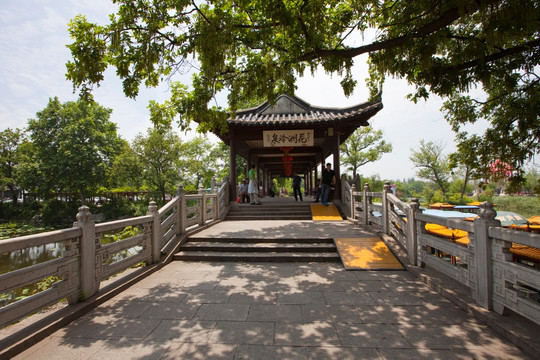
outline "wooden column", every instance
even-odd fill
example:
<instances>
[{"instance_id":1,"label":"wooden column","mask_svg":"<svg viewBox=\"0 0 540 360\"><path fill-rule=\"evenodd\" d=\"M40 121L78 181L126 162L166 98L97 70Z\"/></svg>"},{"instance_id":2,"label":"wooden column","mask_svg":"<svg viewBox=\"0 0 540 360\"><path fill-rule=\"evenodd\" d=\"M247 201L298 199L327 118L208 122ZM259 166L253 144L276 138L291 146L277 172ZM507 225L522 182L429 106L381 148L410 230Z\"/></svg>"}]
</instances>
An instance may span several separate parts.
<instances>
[{"instance_id":1,"label":"wooden column","mask_svg":"<svg viewBox=\"0 0 540 360\"><path fill-rule=\"evenodd\" d=\"M341 184L340 177L341 179L340 170L340 162L339 158L340 154L339 148L340 136L338 130L334 129L333 145L333 168L335 172L336 182L334 188L334 200L341 200Z\"/></svg>"},{"instance_id":2,"label":"wooden column","mask_svg":"<svg viewBox=\"0 0 540 360\"><path fill-rule=\"evenodd\" d=\"M237 177L236 170L236 144L233 136L234 132L232 127L230 130L231 134L230 147L230 196L229 201L235 201L237 197L236 181Z\"/></svg>"}]
</instances>

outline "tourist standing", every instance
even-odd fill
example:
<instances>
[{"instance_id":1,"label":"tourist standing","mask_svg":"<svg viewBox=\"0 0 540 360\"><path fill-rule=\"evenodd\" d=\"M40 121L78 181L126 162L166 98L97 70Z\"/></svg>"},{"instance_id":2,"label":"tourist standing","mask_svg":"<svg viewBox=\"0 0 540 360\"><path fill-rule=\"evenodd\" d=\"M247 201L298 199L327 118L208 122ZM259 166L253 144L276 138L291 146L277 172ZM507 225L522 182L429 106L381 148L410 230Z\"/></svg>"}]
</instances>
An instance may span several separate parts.
<instances>
[{"instance_id":1,"label":"tourist standing","mask_svg":"<svg viewBox=\"0 0 540 360\"><path fill-rule=\"evenodd\" d=\"M301 201L303 201L301 189L301 177L296 174L294 174L292 185L293 185L293 189L295 200L296 201L298 201L298 196L299 196Z\"/></svg>"},{"instance_id":2,"label":"tourist standing","mask_svg":"<svg viewBox=\"0 0 540 360\"><path fill-rule=\"evenodd\" d=\"M322 205L328 206L328 197L332 186L335 185L336 178L335 177L335 171L331 169L331 164L327 162L326 167L322 172L321 189L321 201Z\"/></svg>"},{"instance_id":3,"label":"tourist standing","mask_svg":"<svg viewBox=\"0 0 540 360\"><path fill-rule=\"evenodd\" d=\"M250 170L248 174L249 182L248 192L250 197L250 205L262 205L262 204L259 200L258 196L259 190L257 180L257 172L255 168L257 166L253 163Z\"/></svg>"}]
</instances>

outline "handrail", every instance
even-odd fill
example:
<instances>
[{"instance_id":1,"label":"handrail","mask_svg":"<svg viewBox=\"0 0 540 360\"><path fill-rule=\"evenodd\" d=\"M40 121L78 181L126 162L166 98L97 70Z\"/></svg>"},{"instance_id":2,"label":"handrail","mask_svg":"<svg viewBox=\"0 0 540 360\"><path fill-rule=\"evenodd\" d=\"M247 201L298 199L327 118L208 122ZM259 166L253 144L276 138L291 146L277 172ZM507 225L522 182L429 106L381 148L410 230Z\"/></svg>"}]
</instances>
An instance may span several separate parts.
<instances>
[{"instance_id":1,"label":"handrail","mask_svg":"<svg viewBox=\"0 0 540 360\"><path fill-rule=\"evenodd\" d=\"M349 187L350 196L343 199L350 199L350 204L344 203L352 209L351 218L366 226L375 224L382 228L382 232L395 238L397 242L407 253L410 266L430 266L469 287L472 295L478 304L487 309L493 309L501 314L508 308L540 325L540 305L537 300L540 293L540 270L538 266L532 267L516 262L512 253L512 246L524 246L536 249L540 248L540 234L528 233L502 227L499 221L495 219L496 213L491 203L487 202L481 204L478 218L471 222L458 219L449 219L421 213L417 198L408 203L403 202L390 191L390 185L387 181L382 192L371 192L368 183L361 192ZM429 223L438 224L444 227L466 231L467 236L459 238L444 238L428 233L425 227ZM372 204L375 197L381 198L381 204Z\"/></svg>"},{"instance_id":2,"label":"handrail","mask_svg":"<svg viewBox=\"0 0 540 360\"><path fill-rule=\"evenodd\" d=\"M182 185L178 187L176 196L158 210L155 201L150 202L147 215L97 224L86 206L80 207L77 219L72 228L8 239L0 241L0 253L29 252L41 246L45 252L47 248L61 248L59 255L52 259L0 274L0 291L9 292L17 289L31 286L37 281L53 277L58 280L51 288L28 297L21 301L15 301L0 307L0 326L5 326L66 297L71 305L98 293L101 281L140 262L151 264L165 261L164 253L173 248L189 233L223 218L228 210L228 178L220 184L215 184L213 192L208 194L202 189L197 195L185 195ZM139 227L143 232L111 244L104 245L100 240L103 234L120 231L128 226ZM188 213L186 202L195 198L198 202L198 206Z\"/></svg>"}]
</instances>

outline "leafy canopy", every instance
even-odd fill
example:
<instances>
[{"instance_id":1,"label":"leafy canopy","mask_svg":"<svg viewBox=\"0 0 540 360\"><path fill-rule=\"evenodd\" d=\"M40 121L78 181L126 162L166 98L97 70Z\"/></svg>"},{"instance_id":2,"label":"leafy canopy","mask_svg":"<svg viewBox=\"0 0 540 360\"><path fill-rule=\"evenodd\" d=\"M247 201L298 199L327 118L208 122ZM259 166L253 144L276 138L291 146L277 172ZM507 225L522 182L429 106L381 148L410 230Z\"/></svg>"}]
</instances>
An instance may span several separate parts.
<instances>
[{"instance_id":1,"label":"leafy canopy","mask_svg":"<svg viewBox=\"0 0 540 360\"><path fill-rule=\"evenodd\" d=\"M540 3L536 0L379 0L209 0L205 1L171 0L138 1L114 0L120 8L107 25L90 24L82 15L71 20L69 31L75 42L69 45L73 59L67 65L67 76L84 96L90 96L90 91L103 80L103 71L112 65L123 82L125 95L136 97L141 85L156 86L160 81L172 80L177 73L195 69L191 85L172 84L170 99L163 104L152 103L151 112L154 121L169 123L179 114L181 128L195 120L200 123L199 130L225 130L225 111L211 102L216 93L226 90L231 111L247 98L275 99L277 94L294 92L296 78L307 70L322 68L327 72L341 75L344 94L350 95L357 84L351 69L358 55L370 53L370 75L368 83L375 96L386 76L405 78L417 88L410 96L414 102L434 94L447 99L444 108L447 120L456 132L459 150L472 167L499 159L518 169L540 149L539 92ZM463 125L485 119L492 124L484 135L468 134ZM369 43L358 45L353 41L368 28L377 29L376 37ZM469 92L478 87L487 95L482 99L474 98Z\"/></svg>"},{"instance_id":2,"label":"leafy canopy","mask_svg":"<svg viewBox=\"0 0 540 360\"><path fill-rule=\"evenodd\" d=\"M94 102L90 103L83 101L60 103L59 98L49 99L48 105L41 111L36 114L36 119L30 119L28 123L28 130L34 152L28 159L36 162L37 166L29 167L38 172L33 177L41 178L41 183L39 187L40 195L45 198L57 193L67 192L79 194L84 203L85 198L94 194L100 181L106 177L106 173L114 158L120 151L125 141L118 136L116 125L108 119L112 110L105 108Z\"/></svg>"},{"instance_id":3,"label":"leafy canopy","mask_svg":"<svg viewBox=\"0 0 540 360\"><path fill-rule=\"evenodd\" d=\"M340 162L352 171L353 178L356 178L358 168L370 162L374 162L380 159L384 154L392 151L392 145L384 140L382 131L374 129L370 126L358 128L340 147Z\"/></svg>"}]
</instances>

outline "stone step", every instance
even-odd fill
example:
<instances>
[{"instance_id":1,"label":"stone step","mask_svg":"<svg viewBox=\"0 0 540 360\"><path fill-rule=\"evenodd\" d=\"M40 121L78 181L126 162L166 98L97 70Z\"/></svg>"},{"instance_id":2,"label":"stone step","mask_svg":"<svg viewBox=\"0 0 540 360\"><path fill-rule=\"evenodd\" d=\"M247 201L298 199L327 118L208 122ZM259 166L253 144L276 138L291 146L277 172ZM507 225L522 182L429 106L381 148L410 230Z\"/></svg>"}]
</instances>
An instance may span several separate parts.
<instances>
[{"instance_id":1,"label":"stone step","mask_svg":"<svg viewBox=\"0 0 540 360\"><path fill-rule=\"evenodd\" d=\"M186 252L180 252L174 255L173 259L180 261L225 261L248 262L339 262L340 258L337 252L331 253L321 253L271 252L260 253L252 252L205 252L190 251Z\"/></svg>"},{"instance_id":2,"label":"stone step","mask_svg":"<svg viewBox=\"0 0 540 360\"><path fill-rule=\"evenodd\" d=\"M265 205L259 206L243 205L232 207L227 214L225 219L229 221L256 220L312 220L312 215L309 203L305 204L290 206L281 206L274 204L272 205Z\"/></svg>"},{"instance_id":3,"label":"stone step","mask_svg":"<svg viewBox=\"0 0 540 360\"><path fill-rule=\"evenodd\" d=\"M258 220L312 220L312 215L301 214L297 214L289 215L291 214L279 215L253 214L251 215L246 214L244 215L236 215L232 214L226 216L225 220L230 221L235 221Z\"/></svg>"},{"instance_id":4,"label":"stone step","mask_svg":"<svg viewBox=\"0 0 540 360\"><path fill-rule=\"evenodd\" d=\"M334 244L333 238L319 238L315 239L311 238L274 238L270 237L264 238L258 238L254 237L248 238L230 238L222 237L224 238L212 237L213 238L205 237L197 237L196 234L192 237L190 237L188 242L183 246L190 244L200 242L228 243L241 243L262 244L267 243L290 244L311 244L315 243L322 244Z\"/></svg>"},{"instance_id":5,"label":"stone step","mask_svg":"<svg viewBox=\"0 0 540 360\"><path fill-rule=\"evenodd\" d=\"M274 243L269 242L261 243L248 243L226 242L189 242L181 247L182 252L194 251L215 252L253 252L257 253L266 252L290 252L303 253L310 252L314 253L329 252L336 252L336 246L331 243Z\"/></svg>"}]
</instances>

